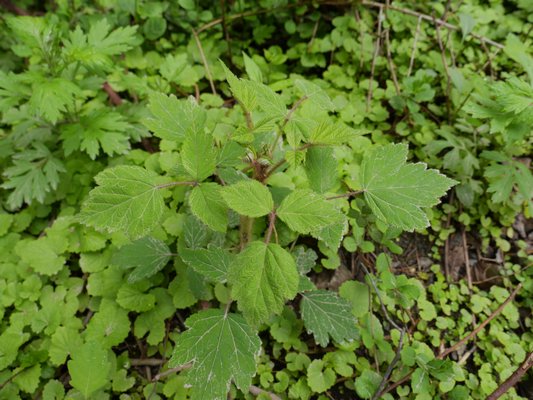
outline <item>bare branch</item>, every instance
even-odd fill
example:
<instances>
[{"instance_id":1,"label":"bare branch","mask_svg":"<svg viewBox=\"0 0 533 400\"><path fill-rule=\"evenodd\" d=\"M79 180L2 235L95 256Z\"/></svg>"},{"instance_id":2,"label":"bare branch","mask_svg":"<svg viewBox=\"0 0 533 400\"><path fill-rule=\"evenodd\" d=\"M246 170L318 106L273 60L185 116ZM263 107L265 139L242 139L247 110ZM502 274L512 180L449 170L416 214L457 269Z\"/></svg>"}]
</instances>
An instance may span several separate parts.
<instances>
[{"instance_id":1,"label":"bare branch","mask_svg":"<svg viewBox=\"0 0 533 400\"><path fill-rule=\"evenodd\" d=\"M273 400L280 400L282 399L278 396L270 392L264 390L256 386L253 385L249 387L249 392L254 395L257 396L258 396L261 394L267 394Z\"/></svg>"},{"instance_id":2,"label":"bare branch","mask_svg":"<svg viewBox=\"0 0 533 400\"><path fill-rule=\"evenodd\" d=\"M192 33L198 48L202 62L206 71L206 74L209 81L212 92L214 95L218 95L214 84L212 75L204 52L203 47L199 38L198 34L196 30L192 29Z\"/></svg>"},{"instance_id":3,"label":"bare branch","mask_svg":"<svg viewBox=\"0 0 533 400\"><path fill-rule=\"evenodd\" d=\"M508 303L512 301L518 292L522 287L522 283L520 283L513 291L509 296L494 312L475 329L469 334L458 342L441 353L437 358L441 359L445 357L452 352L456 350L464 344L474 337L488 324L497 316L499 315Z\"/></svg>"},{"instance_id":4,"label":"bare branch","mask_svg":"<svg viewBox=\"0 0 533 400\"><path fill-rule=\"evenodd\" d=\"M374 52L371 65L370 77L369 82L369 87L367 97L367 102L366 107L367 113L370 109L370 103L372 99L373 91L373 82L375 67L376 60L380 50L381 43L382 27L383 13L383 9L384 5L379 5L380 9L378 17L378 25L376 43L375 42Z\"/></svg>"},{"instance_id":5,"label":"bare branch","mask_svg":"<svg viewBox=\"0 0 533 400\"><path fill-rule=\"evenodd\" d=\"M422 18L418 17L417 27L416 30L413 43L413 46L410 59L409 67L408 69L407 76L410 76L412 71L413 66L417 48L417 44L420 33L420 30Z\"/></svg>"},{"instance_id":6,"label":"bare branch","mask_svg":"<svg viewBox=\"0 0 533 400\"><path fill-rule=\"evenodd\" d=\"M403 340L405 333L405 328L401 330L399 342L397 350L394 358L389 365L377 390L373 396L371 400L376 400L381 397L381 393L390 377L395 366L399 360L401 356L401 351L403 347Z\"/></svg>"},{"instance_id":7,"label":"bare branch","mask_svg":"<svg viewBox=\"0 0 533 400\"><path fill-rule=\"evenodd\" d=\"M165 377L181 371L192 367L192 361L188 363L184 364L167 370L156 375L154 377L152 381L158 381Z\"/></svg>"},{"instance_id":8,"label":"bare branch","mask_svg":"<svg viewBox=\"0 0 533 400\"><path fill-rule=\"evenodd\" d=\"M513 386L520 381L520 380L533 365L533 352L531 352L523 363L507 380L490 395L487 398L487 400L496 400L509 390Z\"/></svg>"},{"instance_id":9,"label":"bare branch","mask_svg":"<svg viewBox=\"0 0 533 400\"><path fill-rule=\"evenodd\" d=\"M392 6L388 6L388 9L400 12L404 14L420 18L431 22L433 21L440 26L443 26L449 29L456 31L461 31L460 27L449 23L440 19L436 19L434 21L433 17L428 15L411 10L390 5ZM500 49L504 49L504 45L482 36L474 33L469 33L469 35L481 41L489 44ZM386 5L378 2L363 0L362 5L373 7L381 8Z\"/></svg>"}]
</instances>

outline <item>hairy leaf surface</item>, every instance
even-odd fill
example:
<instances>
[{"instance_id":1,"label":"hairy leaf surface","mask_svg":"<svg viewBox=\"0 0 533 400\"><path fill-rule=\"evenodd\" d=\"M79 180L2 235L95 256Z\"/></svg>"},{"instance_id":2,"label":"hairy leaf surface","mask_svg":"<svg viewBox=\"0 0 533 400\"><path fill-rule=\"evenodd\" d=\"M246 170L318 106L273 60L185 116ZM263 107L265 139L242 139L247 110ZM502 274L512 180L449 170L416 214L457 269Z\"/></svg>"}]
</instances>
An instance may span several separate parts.
<instances>
[{"instance_id":1,"label":"hairy leaf surface","mask_svg":"<svg viewBox=\"0 0 533 400\"><path fill-rule=\"evenodd\" d=\"M185 169L196 181L201 182L214 173L217 161L217 153L213 141L212 135L203 131L198 131L187 134L182 148L182 162Z\"/></svg>"},{"instance_id":2,"label":"hairy leaf surface","mask_svg":"<svg viewBox=\"0 0 533 400\"><path fill-rule=\"evenodd\" d=\"M111 364L108 359L108 350L102 348L102 345L97 342L92 341L84 344L73 352L72 359L68 363L68 368L71 379L70 384L75 388L80 391L85 398L89 398L91 394L104 386L108 381L108 375L111 368Z\"/></svg>"},{"instance_id":3,"label":"hairy leaf surface","mask_svg":"<svg viewBox=\"0 0 533 400\"><path fill-rule=\"evenodd\" d=\"M157 273L167 264L170 259L171 253L168 247L163 241L150 237L145 237L122 247L116 252L112 259L113 263L125 269L133 269L127 280L131 283L147 278Z\"/></svg>"},{"instance_id":4,"label":"hairy leaf surface","mask_svg":"<svg viewBox=\"0 0 533 400\"><path fill-rule=\"evenodd\" d=\"M308 331L312 333L317 343L323 347L327 346L330 338L339 343L357 338L356 321L351 312L351 307L349 302L339 297L336 293L324 290L316 290L314 291L306 292L302 294L301 310L304 323Z\"/></svg>"},{"instance_id":5,"label":"hairy leaf surface","mask_svg":"<svg viewBox=\"0 0 533 400\"><path fill-rule=\"evenodd\" d=\"M277 215L293 230L300 233L305 234L318 231L322 228L340 221L343 215L337 210L333 204L311 190L299 189L289 194L282 202L277 211Z\"/></svg>"},{"instance_id":6,"label":"hairy leaf surface","mask_svg":"<svg viewBox=\"0 0 533 400\"><path fill-rule=\"evenodd\" d=\"M277 244L266 244L259 241L251 242L240 254L230 270L230 281L233 285L232 295L238 301L238 305L251 325L256 325L267 320L270 316L281 312L286 301L295 297L298 290L299 276L295 262L291 254Z\"/></svg>"},{"instance_id":7,"label":"hairy leaf surface","mask_svg":"<svg viewBox=\"0 0 533 400\"><path fill-rule=\"evenodd\" d=\"M221 187L215 183L207 182L193 188L190 195L189 202L193 214L199 218L203 222L212 229L219 232L226 232L228 221L228 208L221 196Z\"/></svg>"},{"instance_id":8,"label":"hairy leaf surface","mask_svg":"<svg viewBox=\"0 0 533 400\"><path fill-rule=\"evenodd\" d=\"M408 146L404 144L389 144L373 151L365 157L361 166L360 177L365 199L376 216L383 221L408 231L425 228L429 225L429 221L423 209L437 204L446 191L457 182L432 169L427 169L426 164L420 163L406 163L407 158Z\"/></svg>"},{"instance_id":9,"label":"hairy leaf surface","mask_svg":"<svg viewBox=\"0 0 533 400\"><path fill-rule=\"evenodd\" d=\"M256 357L259 353L261 342L257 335L239 314L225 314L223 310L211 309L199 312L185 320L189 329L177 337L176 344L172 357L169 363L170 367L192 363L191 369L187 375L188 382L191 386L191 400L203 400L207 399L218 400L225 400L232 380L239 389L247 392L256 369Z\"/></svg>"},{"instance_id":10,"label":"hairy leaf surface","mask_svg":"<svg viewBox=\"0 0 533 400\"><path fill-rule=\"evenodd\" d=\"M226 281L229 268L231 264L234 260L235 256L225 249L216 248L203 249L183 249L180 251L180 255L184 262L196 271L212 281L217 282L222 282Z\"/></svg>"},{"instance_id":11,"label":"hairy leaf surface","mask_svg":"<svg viewBox=\"0 0 533 400\"><path fill-rule=\"evenodd\" d=\"M267 187L254 180L243 180L233 185L225 187L222 191L222 195L228 206L240 214L254 218L266 215L273 210L274 204L271 194Z\"/></svg>"},{"instance_id":12,"label":"hairy leaf surface","mask_svg":"<svg viewBox=\"0 0 533 400\"><path fill-rule=\"evenodd\" d=\"M192 100L181 101L172 95L167 96L160 93L155 92L150 95L150 99L148 107L153 116L143 119L144 125L162 139L171 140L181 143L185 138L186 134L189 132L197 133L203 131L206 118L206 113L204 109L200 107Z\"/></svg>"},{"instance_id":13,"label":"hairy leaf surface","mask_svg":"<svg viewBox=\"0 0 533 400\"><path fill-rule=\"evenodd\" d=\"M306 154L305 168L309 183L311 189L319 193L324 193L330 190L336 185L338 180L337 175L337 169L338 163L333 154L333 148L329 147L311 147Z\"/></svg>"},{"instance_id":14,"label":"hairy leaf surface","mask_svg":"<svg viewBox=\"0 0 533 400\"><path fill-rule=\"evenodd\" d=\"M164 201L158 187L154 182L159 175L140 167L132 166L118 166L101 171L95 178L98 186L90 192L89 196L82 208L80 219L82 223L103 230L124 232L134 239L139 238L150 232L159 221L164 211Z\"/></svg>"}]
</instances>

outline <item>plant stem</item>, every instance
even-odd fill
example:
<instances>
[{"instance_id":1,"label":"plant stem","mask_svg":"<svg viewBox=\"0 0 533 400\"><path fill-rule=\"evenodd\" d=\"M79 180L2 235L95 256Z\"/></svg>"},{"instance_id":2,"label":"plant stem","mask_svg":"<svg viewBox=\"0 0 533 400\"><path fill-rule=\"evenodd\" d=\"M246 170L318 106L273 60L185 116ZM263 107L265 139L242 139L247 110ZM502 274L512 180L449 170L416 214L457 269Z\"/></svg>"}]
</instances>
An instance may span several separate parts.
<instances>
[{"instance_id":1,"label":"plant stem","mask_svg":"<svg viewBox=\"0 0 533 400\"><path fill-rule=\"evenodd\" d=\"M23 372L24 372L29 368L21 368L21 369L13 374L5 381L0 384L0 391L16 377Z\"/></svg>"},{"instance_id":2,"label":"plant stem","mask_svg":"<svg viewBox=\"0 0 533 400\"><path fill-rule=\"evenodd\" d=\"M261 395L259 394L264 394L268 395L271 399L272 400L280 400L282 399L278 396L270 392L264 390L256 386L253 385L249 387L249 391L252 395L257 396Z\"/></svg>"},{"instance_id":3,"label":"plant stem","mask_svg":"<svg viewBox=\"0 0 533 400\"><path fill-rule=\"evenodd\" d=\"M440 33L440 26L436 23L436 19L433 15L433 19L435 23L435 27L438 45L441 52L441 58L443 66L446 76L446 107L447 111L448 123L451 124L451 103L450 99L451 93L451 79L446 57L446 50L443 44Z\"/></svg>"},{"instance_id":4,"label":"plant stem","mask_svg":"<svg viewBox=\"0 0 533 400\"><path fill-rule=\"evenodd\" d=\"M167 361L163 359L150 358L146 358L144 359L130 359L130 362L131 366L147 366L145 365L152 366L159 366L165 363Z\"/></svg>"},{"instance_id":5,"label":"plant stem","mask_svg":"<svg viewBox=\"0 0 533 400\"><path fill-rule=\"evenodd\" d=\"M200 56L206 72L207 77L209 81L211 89L213 94L216 95L218 94L216 90L211 72L200 40L198 34L196 30L192 29L192 33L198 48Z\"/></svg>"},{"instance_id":6,"label":"plant stem","mask_svg":"<svg viewBox=\"0 0 533 400\"><path fill-rule=\"evenodd\" d=\"M290 120L292 116L297 109L308 97L307 95L304 95L294 103L292 107L287 114L284 119L276 136L276 138L271 147L269 153L272 154L277 144L283 133L285 127Z\"/></svg>"},{"instance_id":7,"label":"plant stem","mask_svg":"<svg viewBox=\"0 0 533 400\"><path fill-rule=\"evenodd\" d=\"M181 371L192 367L192 361L188 363L184 364L170 369L156 375L154 377L151 382L158 381L167 376Z\"/></svg>"},{"instance_id":8,"label":"plant stem","mask_svg":"<svg viewBox=\"0 0 533 400\"><path fill-rule=\"evenodd\" d=\"M270 176L274 173L274 171L283 165L286 161L284 158L280 160L275 164L266 172L265 177L263 181L264 181ZM313 146L315 144L310 143L307 143L293 151L302 151Z\"/></svg>"},{"instance_id":9,"label":"plant stem","mask_svg":"<svg viewBox=\"0 0 533 400\"><path fill-rule=\"evenodd\" d=\"M400 332L400 337L398 347L394 358L389 365L377 390L373 396L371 400L376 400L381 397L381 393L390 377L391 374L395 366L400 359L401 351L403 347L403 340L405 333L405 327Z\"/></svg>"},{"instance_id":10,"label":"plant stem","mask_svg":"<svg viewBox=\"0 0 533 400\"><path fill-rule=\"evenodd\" d=\"M276 215L275 211L272 211L269 215L269 224L265 237L265 243L267 244L270 242L272 234L275 228Z\"/></svg>"},{"instance_id":11,"label":"plant stem","mask_svg":"<svg viewBox=\"0 0 533 400\"><path fill-rule=\"evenodd\" d=\"M289 121L294 113L297 109L308 97L307 95L304 95L294 103L294 104L287 114L283 121L282 126L282 130L285 126Z\"/></svg>"},{"instance_id":12,"label":"plant stem","mask_svg":"<svg viewBox=\"0 0 533 400\"><path fill-rule=\"evenodd\" d=\"M364 193L364 190L358 190L356 191L351 191L343 194L327 197L326 200L330 200L347 197L353 197L362 193Z\"/></svg>"},{"instance_id":13,"label":"plant stem","mask_svg":"<svg viewBox=\"0 0 533 400\"><path fill-rule=\"evenodd\" d=\"M422 18L418 17L417 27L416 30L413 43L413 46L410 59L409 68L407 74L408 78L411 74L412 70L416 53L417 47L418 38L420 34L420 30Z\"/></svg>"},{"instance_id":14,"label":"plant stem","mask_svg":"<svg viewBox=\"0 0 533 400\"><path fill-rule=\"evenodd\" d=\"M240 249L242 250L250 240L252 236L253 225L254 223L254 218L243 216L241 216L240 221Z\"/></svg>"},{"instance_id":15,"label":"plant stem","mask_svg":"<svg viewBox=\"0 0 533 400\"><path fill-rule=\"evenodd\" d=\"M174 182L167 183L165 184L158 185L157 184L156 189L161 189L168 188L176 186L197 186L198 184L198 182L194 181L176 181Z\"/></svg>"},{"instance_id":16,"label":"plant stem","mask_svg":"<svg viewBox=\"0 0 533 400\"><path fill-rule=\"evenodd\" d=\"M379 8L378 23L377 36L372 60L371 64L371 68L369 81L369 85L366 104L366 111L369 112L370 110L370 104L372 99L373 93L373 82L376 60L380 50L381 43L382 27L383 13L383 9L384 5L380 5Z\"/></svg>"},{"instance_id":17,"label":"plant stem","mask_svg":"<svg viewBox=\"0 0 533 400\"><path fill-rule=\"evenodd\" d=\"M118 93L113 89L107 81L105 82L104 82L102 87L107 94L109 98L109 99L114 106L118 106L122 104L122 99Z\"/></svg>"}]
</instances>

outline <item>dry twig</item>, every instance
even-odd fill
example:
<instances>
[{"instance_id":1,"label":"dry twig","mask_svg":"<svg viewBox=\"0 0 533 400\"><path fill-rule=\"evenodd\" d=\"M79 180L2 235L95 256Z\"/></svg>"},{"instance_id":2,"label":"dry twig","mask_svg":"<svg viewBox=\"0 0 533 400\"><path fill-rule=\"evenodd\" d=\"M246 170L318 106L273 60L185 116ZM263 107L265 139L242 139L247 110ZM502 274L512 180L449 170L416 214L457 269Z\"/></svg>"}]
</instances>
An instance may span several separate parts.
<instances>
[{"instance_id":1,"label":"dry twig","mask_svg":"<svg viewBox=\"0 0 533 400\"><path fill-rule=\"evenodd\" d=\"M451 93L451 79L448 67L446 56L446 50L443 44L440 33L440 26L436 22L436 17L432 17L435 23L435 27L438 44L441 52L441 57L443 65L446 75L446 106L447 110L448 122L451 123L451 101L450 97Z\"/></svg>"},{"instance_id":2,"label":"dry twig","mask_svg":"<svg viewBox=\"0 0 533 400\"><path fill-rule=\"evenodd\" d=\"M487 398L487 400L496 400L509 390L513 386L521 380L521 378L525 375L529 368L533 367L533 352L531 352L523 363L507 380L490 395Z\"/></svg>"},{"instance_id":3,"label":"dry twig","mask_svg":"<svg viewBox=\"0 0 533 400\"><path fill-rule=\"evenodd\" d=\"M432 22L432 21L439 25L455 31L461 31L460 27L449 23L440 19L435 19L431 16L418 12L409 9L393 6L389 6L389 9L408 15L416 17ZM481 41L489 44L500 49L504 49L504 45L482 36L471 32L469 35ZM385 6L384 4L375 1L363 0L362 5L381 8Z\"/></svg>"},{"instance_id":4,"label":"dry twig","mask_svg":"<svg viewBox=\"0 0 533 400\"><path fill-rule=\"evenodd\" d=\"M209 81L212 92L214 95L218 95L214 84L212 75L204 52L203 47L199 38L198 33L196 30L192 29L192 33L198 48L200 56L206 72L207 77Z\"/></svg>"},{"instance_id":5,"label":"dry twig","mask_svg":"<svg viewBox=\"0 0 533 400\"><path fill-rule=\"evenodd\" d=\"M393 82L396 92L396 93L399 97L401 93L400 88L397 77L396 72L395 66L392 58L390 46L389 30L388 28L385 32L385 36L386 50L387 59Z\"/></svg>"},{"instance_id":6,"label":"dry twig","mask_svg":"<svg viewBox=\"0 0 533 400\"><path fill-rule=\"evenodd\" d=\"M512 301L518 292L522 287L522 283L517 285L517 286L505 301L485 320L475 329L471 333L449 348L440 354L439 354L437 358L441 359L445 357L452 352L456 350L474 337L488 324L497 316L499 315L508 303Z\"/></svg>"},{"instance_id":7,"label":"dry twig","mask_svg":"<svg viewBox=\"0 0 533 400\"><path fill-rule=\"evenodd\" d=\"M484 321L475 329L469 334L465 337L452 346L445 350L440 353L436 358L438 359L442 359L466 343L475 336L489 323L497 316L499 315L508 303L512 301L522 286L522 283L520 283L503 303ZM415 370L411 370L410 372L384 390L381 394L382 395L390 392L410 379L414 371ZM491 400L495 400L495 398Z\"/></svg>"},{"instance_id":8,"label":"dry twig","mask_svg":"<svg viewBox=\"0 0 533 400\"><path fill-rule=\"evenodd\" d=\"M192 361L188 363L184 364L167 370L156 375L154 377L152 381L158 381L167 376L181 371L192 367Z\"/></svg>"},{"instance_id":9,"label":"dry twig","mask_svg":"<svg viewBox=\"0 0 533 400\"><path fill-rule=\"evenodd\" d=\"M249 392L254 395L257 396L261 394L267 394L273 400L280 400L282 399L278 396L270 392L268 392L256 386L253 385L249 387Z\"/></svg>"},{"instance_id":10,"label":"dry twig","mask_svg":"<svg viewBox=\"0 0 533 400\"><path fill-rule=\"evenodd\" d=\"M381 396L381 392L384 390L385 386L389 379L395 366L399 360L401 355L401 351L403 347L403 340L405 333L405 329L402 329L401 332L398 347L395 356L389 365L381 381L377 391L375 393L372 398L372 400L378 400Z\"/></svg>"},{"instance_id":11,"label":"dry twig","mask_svg":"<svg viewBox=\"0 0 533 400\"><path fill-rule=\"evenodd\" d=\"M369 113L373 92L373 82L375 67L376 60L380 50L381 42L382 29L383 11L383 5L381 5L378 17L378 25L376 43L375 42L374 52L371 65L370 77L369 82L369 87L367 96L367 100L366 109Z\"/></svg>"},{"instance_id":12,"label":"dry twig","mask_svg":"<svg viewBox=\"0 0 533 400\"><path fill-rule=\"evenodd\" d=\"M406 76L410 76L412 71L413 66L417 48L417 44L420 33L421 24L422 18L418 16L418 20L415 34L413 44L408 71Z\"/></svg>"}]
</instances>

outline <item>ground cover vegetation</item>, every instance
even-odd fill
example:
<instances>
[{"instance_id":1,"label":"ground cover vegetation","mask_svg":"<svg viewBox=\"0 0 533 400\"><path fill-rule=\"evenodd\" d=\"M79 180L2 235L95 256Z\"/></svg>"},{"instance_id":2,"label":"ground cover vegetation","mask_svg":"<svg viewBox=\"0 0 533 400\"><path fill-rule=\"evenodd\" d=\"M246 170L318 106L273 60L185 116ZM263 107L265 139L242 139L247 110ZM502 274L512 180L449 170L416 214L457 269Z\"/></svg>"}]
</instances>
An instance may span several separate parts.
<instances>
[{"instance_id":1,"label":"ground cover vegetation","mask_svg":"<svg viewBox=\"0 0 533 400\"><path fill-rule=\"evenodd\" d=\"M531 170L533 112L532 3L527 0L414 2L253 0L194 1L97 0L0 1L0 399L374 399L531 399L533 278L533 177Z\"/></svg>"}]
</instances>

